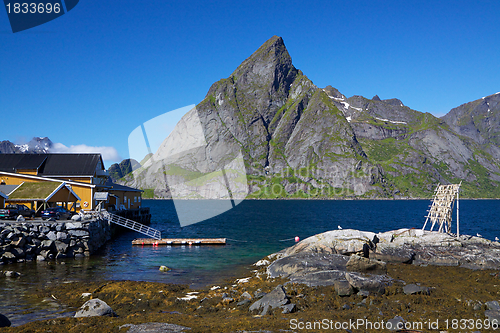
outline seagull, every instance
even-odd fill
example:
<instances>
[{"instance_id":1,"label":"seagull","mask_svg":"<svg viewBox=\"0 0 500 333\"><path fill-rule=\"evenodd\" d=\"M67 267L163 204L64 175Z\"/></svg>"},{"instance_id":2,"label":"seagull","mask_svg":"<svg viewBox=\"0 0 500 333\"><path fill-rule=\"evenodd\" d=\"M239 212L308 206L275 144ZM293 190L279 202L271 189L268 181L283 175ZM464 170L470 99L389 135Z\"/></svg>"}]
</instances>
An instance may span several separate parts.
<instances>
[{"instance_id":1,"label":"seagull","mask_svg":"<svg viewBox=\"0 0 500 333\"><path fill-rule=\"evenodd\" d=\"M497 241L498 243L499 239L498 237L497 237L495 237L495 241Z\"/></svg>"},{"instance_id":2,"label":"seagull","mask_svg":"<svg viewBox=\"0 0 500 333\"><path fill-rule=\"evenodd\" d=\"M481 236L478 232L476 235L478 237L482 237L482 234Z\"/></svg>"},{"instance_id":3,"label":"seagull","mask_svg":"<svg viewBox=\"0 0 500 333\"><path fill-rule=\"evenodd\" d=\"M341 230L342 230L342 228L339 224L338 226L338 229Z\"/></svg>"}]
</instances>

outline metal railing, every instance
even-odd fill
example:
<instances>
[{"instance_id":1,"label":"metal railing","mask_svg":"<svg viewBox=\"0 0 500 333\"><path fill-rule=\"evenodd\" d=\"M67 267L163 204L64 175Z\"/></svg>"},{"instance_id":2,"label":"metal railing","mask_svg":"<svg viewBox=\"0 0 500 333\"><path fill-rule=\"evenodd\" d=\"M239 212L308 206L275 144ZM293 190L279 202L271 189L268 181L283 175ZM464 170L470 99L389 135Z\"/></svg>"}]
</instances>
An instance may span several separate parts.
<instances>
[{"instance_id":1,"label":"metal railing","mask_svg":"<svg viewBox=\"0 0 500 333\"><path fill-rule=\"evenodd\" d=\"M155 239L161 240L161 232L158 230L147 226L135 221L131 220L125 218L108 212L104 210L99 213L102 217L110 222L132 230L138 232Z\"/></svg>"}]
</instances>

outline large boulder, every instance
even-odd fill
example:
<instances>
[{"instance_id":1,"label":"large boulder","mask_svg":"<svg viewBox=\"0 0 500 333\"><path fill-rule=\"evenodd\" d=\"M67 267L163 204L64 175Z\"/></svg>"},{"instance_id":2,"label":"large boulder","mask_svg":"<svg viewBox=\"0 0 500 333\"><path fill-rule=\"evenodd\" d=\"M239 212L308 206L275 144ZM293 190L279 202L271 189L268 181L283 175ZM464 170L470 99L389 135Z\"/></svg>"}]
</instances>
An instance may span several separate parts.
<instances>
[{"instance_id":1,"label":"large boulder","mask_svg":"<svg viewBox=\"0 0 500 333\"><path fill-rule=\"evenodd\" d=\"M48 239L53 241L57 240L57 236L56 232L52 231L51 231L47 233L46 236Z\"/></svg>"},{"instance_id":2,"label":"large boulder","mask_svg":"<svg viewBox=\"0 0 500 333\"><path fill-rule=\"evenodd\" d=\"M352 255L346 265L346 269L349 271L362 272L377 274L383 274L387 273L387 266L385 262L373 259L366 258L355 255Z\"/></svg>"},{"instance_id":3,"label":"large boulder","mask_svg":"<svg viewBox=\"0 0 500 333\"><path fill-rule=\"evenodd\" d=\"M56 241L54 242L56 249L56 251L59 253L66 253L69 245L64 242L60 241Z\"/></svg>"},{"instance_id":4,"label":"large boulder","mask_svg":"<svg viewBox=\"0 0 500 333\"><path fill-rule=\"evenodd\" d=\"M414 263L418 265L429 265L444 266L460 266L460 260L456 257L450 253L439 248L426 247L422 248L415 254Z\"/></svg>"},{"instance_id":5,"label":"large boulder","mask_svg":"<svg viewBox=\"0 0 500 333\"><path fill-rule=\"evenodd\" d=\"M314 272L332 270L345 270L349 257L343 255L335 254L328 255L306 252L298 253L275 260L272 264L268 266L267 271L268 275L273 278L279 277L302 276Z\"/></svg>"},{"instance_id":6,"label":"large boulder","mask_svg":"<svg viewBox=\"0 0 500 333\"><path fill-rule=\"evenodd\" d=\"M11 322L10 321L5 315L1 314L0 315L0 327L9 327L11 326Z\"/></svg>"},{"instance_id":7,"label":"large boulder","mask_svg":"<svg viewBox=\"0 0 500 333\"><path fill-rule=\"evenodd\" d=\"M13 278L21 276L22 275L18 272L14 271L7 271L1 272L0 270L0 274L1 273L7 277L9 277Z\"/></svg>"},{"instance_id":8,"label":"large boulder","mask_svg":"<svg viewBox=\"0 0 500 333\"><path fill-rule=\"evenodd\" d=\"M458 266L473 269L500 269L500 244L488 240L480 237L476 237L465 235L458 237L449 234L436 232L426 231L419 229L400 229L379 234L377 234L378 242L375 249L370 253L370 258L382 260L391 263L411 263L419 265Z\"/></svg>"},{"instance_id":9,"label":"large boulder","mask_svg":"<svg viewBox=\"0 0 500 333\"><path fill-rule=\"evenodd\" d=\"M74 215L72 218L72 220L75 222L68 222L65 224L66 228L66 230L82 229L83 227L83 225L80 221L79 223L75 217L76 216L80 216L80 220L81 220L81 216L79 215Z\"/></svg>"},{"instance_id":10,"label":"large boulder","mask_svg":"<svg viewBox=\"0 0 500 333\"><path fill-rule=\"evenodd\" d=\"M68 230L68 234L75 237L79 237L80 238L89 237L89 231L85 230Z\"/></svg>"},{"instance_id":11,"label":"large boulder","mask_svg":"<svg viewBox=\"0 0 500 333\"><path fill-rule=\"evenodd\" d=\"M338 296L349 296L353 294L353 288L349 283L347 280L338 280L340 281L336 281L334 285L335 291L337 292Z\"/></svg>"},{"instance_id":12,"label":"large boulder","mask_svg":"<svg viewBox=\"0 0 500 333\"><path fill-rule=\"evenodd\" d=\"M50 250L55 249L55 244L53 240L43 240L40 245L40 248L43 250Z\"/></svg>"},{"instance_id":13,"label":"large boulder","mask_svg":"<svg viewBox=\"0 0 500 333\"><path fill-rule=\"evenodd\" d=\"M408 284L410 285L405 285L403 288L403 292L407 295L419 294L428 295L430 294L430 290L428 287L416 285L417 284Z\"/></svg>"},{"instance_id":14,"label":"large boulder","mask_svg":"<svg viewBox=\"0 0 500 333\"><path fill-rule=\"evenodd\" d=\"M105 303L105 302L101 300L96 298L88 301L82 305L76 313L74 317L78 318L79 317L85 317L104 316L108 316L113 317L117 316L110 306Z\"/></svg>"},{"instance_id":15,"label":"large boulder","mask_svg":"<svg viewBox=\"0 0 500 333\"><path fill-rule=\"evenodd\" d=\"M289 300L283 287L283 286L279 285L272 291L254 303L250 306L249 311L260 311L260 315L264 315L268 313L268 311L276 308L281 307L289 303Z\"/></svg>"},{"instance_id":16,"label":"large boulder","mask_svg":"<svg viewBox=\"0 0 500 333\"><path fill-rule=\"evenodd\" d=\"M293 276L290 277L290 282L300 284L304 284L311 287L322 286L328 286L335 285L339 281L346 281L345 276L345 271L339 270L328 270L324 271L320 271L312 272L306 274Z\"/></svg>"},{"instance_id":17,"label":"large boulder","mask_svg":"<svg viewBox=\"0 0 500 333\"><path fill-rule=\"evenodd\" d=\"M500 305L498 301L489 301L485 303L488 309L489 310L500 311Z\"/></svg>"},{"instance_id":18,"label":"large boulder","mask_svg":"<svg viewBox=\"0 0 500 333\"><path fill-rule=\"evenodd\" d=\"M8 262L16 260L16 255L11 252L4 252L0 258L1 261Z\"/></svg>"},{"instance_id":19,"label":"large boulder","mask_svg":"<svg viewBox=\"0 0 500 333\"><path fill-rule=\"evenodd\" d=\"M20 235L18 236L12 240L11 246L17 247L20 248L24 247L26 244L26 238L22 235Z\"/></svg>"},{"instance_id":20,"label":"large boulder","mask_svg":"<svg viewBox=\"0 0 500 333\"><path fill-rule=\"evenodd\" d=\"M360 254L364 256L368 256L368 250L374 247L374 241L376 234L372 232L367 232L349 229L348 229L330 231L312 236L287 249L284 254L286 256L301 252L323 253L327 254L332 253L348 255L355 254Z\"/></svg>"},{"instance_id":21,"label":"large boulder","mask_svg":"<svg viewBox=\"0 0 500 333\"><path fill-rule=\"evenodd\" d=\"M124 328L129 328L126 333L155 333L159 332L168 333L180 333L186 330L190 330L190 328L174 324L155 322L147 323L135 325L133 324L126 324L119 327L119 329Z\"/></svg>"},{"instance_id":22,"label":"large boulder","mask_svg":"<svg viewBox=\"0 0 500 333\"><path fill-rule=\"evenodd\" d=\"M414 258L415 251L406 245L402 245L384 242L377 244L376 250L370 253L369 257L372 259L375 259L383 261L387 263L404 263L411 264Z\"/></svg>"},{"instance_id":23,"label":"large boulder","mask_svg":"<svg viewBox=\"0 0 500 333\"><path fill-rule=\"evenodd\" d=\"M70 238L66 232L60 231L56 233L56 239L59 241L65 242L69 242L70 240Z\"/></svg>"},{"instance_id":24,"label":"large boulder","mask_svg":"<svg viewBox=\"0 0 500 333\"><path fill-rule=\"evenodd\" d=\"M392 283L392 278L386 275L363 275L359 273L351 272L345 274L345 278L354 289L355 290L364 290L376 293L384 293L386 287Z\"/></svg>"},{"instance_id":25,"label":"large boulder","mask_svg":"<svg viewBox=\"0 0 500 333\"><path fill-rule=\"evenodd\" d=\"M498 324L500 321L500 311L498 310L486 310L485 313L485 317L491 321L489 322L493 322L495 319Z\"/></svg>"},{"instance_id":26,"label":"large boulder","mask_svg":"<svg viewBox=\"0 0 500 333\"><path fill-rule=\"evenodd\" d=\"M419 229L400 229L378 234L379 243L391 243L401 245L406 244L410 245L433 246L455 246L459 247L462 246L460 240L450 234L427 231ZM388 238L392 241L387 242Z\"/></svg>"}]
</instances>

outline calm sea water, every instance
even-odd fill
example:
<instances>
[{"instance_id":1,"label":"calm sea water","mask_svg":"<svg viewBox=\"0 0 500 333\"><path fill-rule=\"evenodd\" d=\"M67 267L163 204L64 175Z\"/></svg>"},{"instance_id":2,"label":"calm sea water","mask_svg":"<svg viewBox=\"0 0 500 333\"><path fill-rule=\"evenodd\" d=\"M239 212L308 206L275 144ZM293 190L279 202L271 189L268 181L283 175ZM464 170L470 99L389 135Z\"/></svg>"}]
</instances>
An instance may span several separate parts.
<instances>
[{"instance_id":1,"label":"calm sea water","mask_svg":"<svg viewBox=\"0 0 500 333\"><path fill-rule=\"evenodd\" d=\"M68 315L63 307L49 298L41 302L30 297L35 288L54 283L102 279L113 280L131 280L187 284L194 288L218 283L225 279L240 277L247 273L250 265L269 254L293 245L295 235L303 239L322 232L337 229L338 224L345 229L351 228L360 230L378 232L402 228L422 228L430 200L375 200L371 201L283 200L246 200L231 210L205 221L181 228L172 201L144 200L143 205L151 208L152 218L151 227L161 230L163 238L224 237L229 239L227 246L192 246L154 247L131 246L131 240L143 237L135 232L126 232L119 235L105 246L98 254L87 259L67 260L63 264L45 263L28 263L8 265L0 268L22 272L23 276L17 279L0 279L0 313L8 316L15 326L33 320ZM461 234L480 234L489 239L500 237L500 200L460 200L460 222ZM216 201L193 201L184 203L192 206L193 211L213 210ZM157 269L162 265L170 267L172 271L163 273Z\"/></svg>"}]
</instances>

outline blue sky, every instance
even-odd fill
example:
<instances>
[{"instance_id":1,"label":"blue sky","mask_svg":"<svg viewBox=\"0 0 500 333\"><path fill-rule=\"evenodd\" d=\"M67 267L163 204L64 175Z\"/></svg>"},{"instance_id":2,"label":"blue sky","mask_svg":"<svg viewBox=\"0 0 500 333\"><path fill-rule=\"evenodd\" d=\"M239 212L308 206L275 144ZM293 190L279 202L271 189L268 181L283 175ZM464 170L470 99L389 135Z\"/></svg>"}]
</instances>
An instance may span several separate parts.
<instances>
[{"instance_id":1,"label":"blue sky","mask_svg":"<svg viewBox=\"0 0 500 333\"><path fill-rule=\"evenodd\" d=\"M331 84L347 96L360 95L370 98L377 94L383 99L398 98L411 108L440 116L456 106L500 91L500 42L499 1L251 1L247 2L225 1L112 0L106 1L82 0L72 11L55 20L29 30L12 34L5 10L0 13L0 85L1 139L20 143L36 136L47 136L53 141L68 146L108 147L108 153L116 149L117 154L111 154L106 164L128 157L128 136L136 127L168 111L201 102L213 82L229 76L236 67L271 36L277 35L283 38L296 68L301 69L319 88Z\"/></svg>"}]
</instances>

